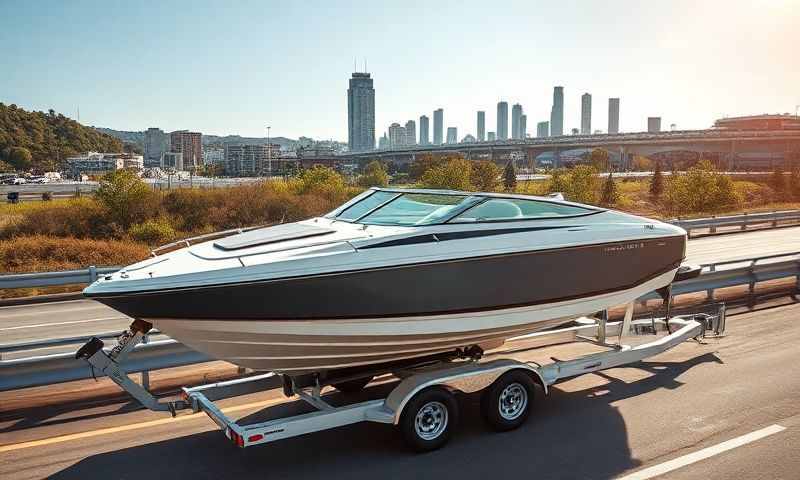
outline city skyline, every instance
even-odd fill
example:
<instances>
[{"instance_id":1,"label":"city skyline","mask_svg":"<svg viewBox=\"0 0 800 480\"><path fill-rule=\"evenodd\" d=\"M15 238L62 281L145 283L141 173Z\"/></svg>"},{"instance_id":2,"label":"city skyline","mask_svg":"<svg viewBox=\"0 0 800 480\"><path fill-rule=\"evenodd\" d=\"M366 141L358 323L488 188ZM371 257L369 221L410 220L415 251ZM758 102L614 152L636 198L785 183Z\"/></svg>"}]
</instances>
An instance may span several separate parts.
<instances>
[{"instance_id":1,"label":"city skyline","mask_svg":"<svg viewBox=\"0 0 800 480\"><path fill-rule=\"evenodd\" d=\"M791 67L792 46L800 43L800 14L790 1L747 3L678 1L667 6L622 1L611 6L585 2L557 6L546 2L518 2L503 12L483 11L479 25L468 14L445 3L426 8L426 16L411 23L396 21L408 6L381 6L368 3L332 5L321 2L271 8L268 17L250 14L264 7L258 3L239 2L231 7L202 1L193 3L165 2L159 11L183 10L180 22L155 14L148 4L109 4L91 2L49 3L47 16L37 15L34 4L3 2L0 6L0 39L6 47L0 63L5 75L0 80L0 102L42 111L54 110L80 120L84 124L138 132L157 125L166 132L183 129L217 135L264 136L265 126L272 125L272 136L330 138L347 142L347 103L341 80L352 73L354 56L359 70L370 70L376 85L375 136L388 125L444 108L448 125L475 135L475 111L488 111L488 126L495 127L493 107L500 100L523 105L531 126L550 119L552 85L564 85L563 133L580 126L580 93L590 92L599 106L593 110L592 124L607 129L607 98L624 98L619 121L619 131L644 131L648 116L662 116L664 125L676 124L679 129L708 128L717 117L794 111L800 100L800 70ZM398 36L425 35L430 49L443 51L454 39L436 27L443 22L467 27L475 33L459 40L459 50L473 52L440 60L434 68L420 69L415 55L384 56L387 43ZM519 48L496 53L487 38L502 35ZM544 44L552 46L538 54L535 64L520 60L518 52ZM299 20L316 32L312 39L300 39L288 33ZM236 35L192 35L198 31L216 32L219 24L237 25ZM533 18L564 18L563 25L543 21L534 29L524 28ZM616 21L624 14L629 28L610 30L603 26ZM475 58L481 58L481 74L475 77ZM252 58L269 58L262 66L252 62ZM328 18L353 19L349 22L329 22ZM312 17L302 14L310 8L316 13Z\"/></svg>"}]
</instances>

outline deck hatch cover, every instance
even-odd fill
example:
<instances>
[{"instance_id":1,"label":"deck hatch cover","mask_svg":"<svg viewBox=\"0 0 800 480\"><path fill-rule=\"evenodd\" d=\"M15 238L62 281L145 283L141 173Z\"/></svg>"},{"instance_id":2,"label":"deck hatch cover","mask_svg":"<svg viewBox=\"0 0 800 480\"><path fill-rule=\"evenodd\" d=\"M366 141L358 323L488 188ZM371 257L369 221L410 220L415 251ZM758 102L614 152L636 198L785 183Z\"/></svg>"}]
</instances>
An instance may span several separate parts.
<instances>
[{"instance_id":1,"label":"deck hatch cover","mask_svg":"<svg viewBox=\"0 0 800 480\"><path fill-rule=\"evenodd\" d=\"M302 224L283 224L255 230L223 238L214 243L215 247L225 250L233 250L273 243L330 234L336 231L332 229Z\"/></svg>"}]
</instances>

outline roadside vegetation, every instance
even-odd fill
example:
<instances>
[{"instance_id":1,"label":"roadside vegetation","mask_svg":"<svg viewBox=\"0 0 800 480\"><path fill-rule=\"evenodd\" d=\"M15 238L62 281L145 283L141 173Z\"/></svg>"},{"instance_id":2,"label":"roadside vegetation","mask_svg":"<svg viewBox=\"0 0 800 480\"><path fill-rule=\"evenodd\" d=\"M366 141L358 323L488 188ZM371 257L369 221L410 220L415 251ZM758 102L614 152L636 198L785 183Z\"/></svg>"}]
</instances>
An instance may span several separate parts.
<instances>
[{"instance_id":1,"label":"roadside vegetation","mask_svg":"<svg viewBox=\"0 0 800 480\"><path fill-rule=\"evenodd\" d=\"M517 180L514 162L502 166L486 161L471 161L457 157L422 156L405 172L391 172L391 167L376 161L365 165L360 176L347 180L332 169L320 167L305 170L295 177L221 189L181 189L165 192L153 191L132 172L121 170L105 175L96 193L72 199L0 205L0 272L49 271L98 265L120 265L132 263L147 256L151 248L180 238L234 228L296 221L325 213L367 188L388 185L391 180L402 179L402 186L478 191L505 191L514 193L540 195L560 193L568 200L605 206L647 216L667 218L777 209L800 208L800 171L789 174L777 171L766 180L735 180L716 171L709 161L700 162L682 174L664 175L659 164L652 165L656 173L648 179L621 178L617 175L598 176L597 172L608 167L608 158L594 154L588 164L548 171L550 178L543 180Z\"/></svg>"}]
</instances>

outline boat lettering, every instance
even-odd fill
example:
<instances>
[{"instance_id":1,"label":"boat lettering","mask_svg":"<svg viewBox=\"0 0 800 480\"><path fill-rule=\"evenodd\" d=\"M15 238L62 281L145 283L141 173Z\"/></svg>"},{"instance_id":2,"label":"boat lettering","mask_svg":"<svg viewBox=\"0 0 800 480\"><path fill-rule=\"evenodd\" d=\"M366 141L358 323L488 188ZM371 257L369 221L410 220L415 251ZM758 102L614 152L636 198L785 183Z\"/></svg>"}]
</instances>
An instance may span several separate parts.
<instances>
[{"instance_id":1,"label":"boat lettering","mask_svg":"<svg viewBox=\"0 0 800 480\"><path fill-rule=\"evenodd\" d=\"M636 243L620 244L616 245L608 246L604 248L604 252L609 253L621 252L625 251L634 250L640 249L645 247L645 242L634 242Z\"/></svg>"}]
</instances>

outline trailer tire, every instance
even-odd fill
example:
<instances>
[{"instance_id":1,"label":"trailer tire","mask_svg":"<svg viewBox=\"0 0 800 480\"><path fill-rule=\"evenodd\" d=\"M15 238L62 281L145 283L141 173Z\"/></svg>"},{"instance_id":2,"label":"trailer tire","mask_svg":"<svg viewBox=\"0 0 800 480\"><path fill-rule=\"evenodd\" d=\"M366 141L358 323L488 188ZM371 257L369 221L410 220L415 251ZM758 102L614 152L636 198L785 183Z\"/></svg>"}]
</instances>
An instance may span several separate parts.
<instances>
[{"instance_id":1,"label":"trailer tire","mask_svg":"<svg viewBox=\"0 0 800 480\"><path fill-rule=\"evenodd\" d=\"M342 393L355 393L360 391L374 378L371 376L363 378L355 379L332 384L332 386Z\"/></svg>"},{"instance_id":2,"label":"trailer tire","mask_svg":"<svg viewBox=\"0 0 800 480\"><path fill-rule=\"evenodd\" d=\"M403 409L398 427L399 427L408 445L413 449L419 452L425 452L435 450L442 447L449 439L451 433L458 421L458 404L453 394L443 387L435 386L423 390L412 397Z\"/></svg>"},{"instance_id":3,"label":"trailer tire","mask_svg":"<svg viewBox=\"0 0 800 480\"><path fill-rule=\"evenodd\" d=\"M485 390L481 399L481 408L483 416L488 425L496 431L508 431L517 428L525 422L530 412L534 397L535 389L535 383L529 374L521 370L512 370L502 375Z\"/></svg>"}]
</instances>

